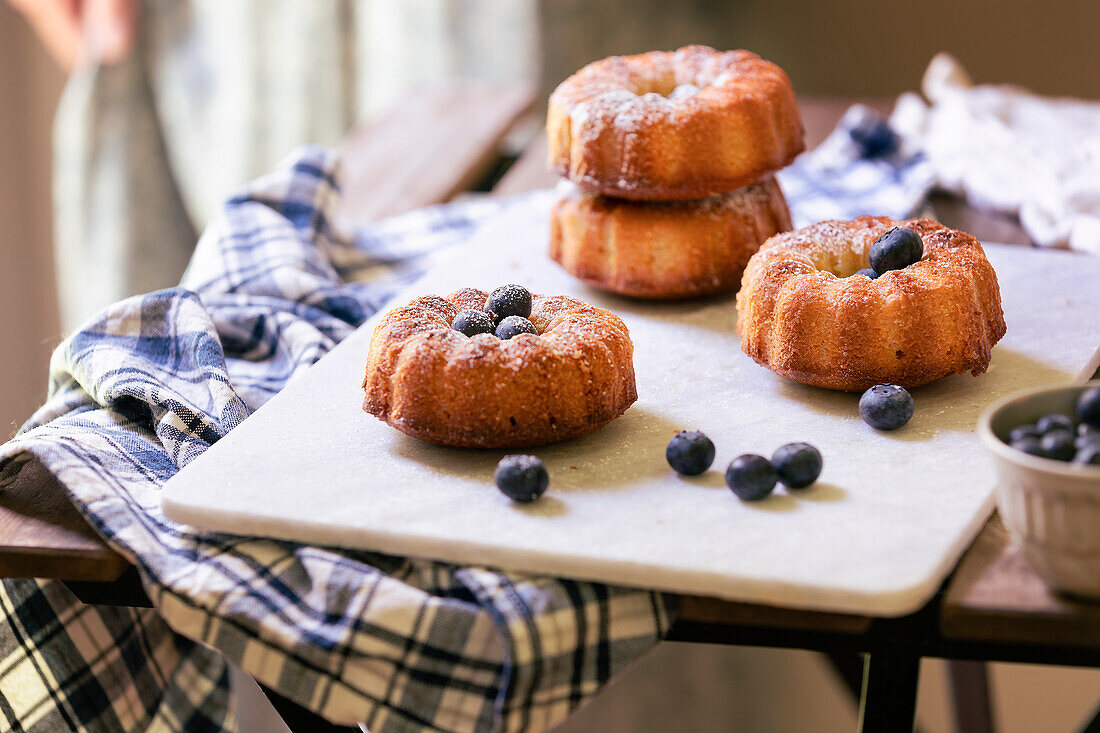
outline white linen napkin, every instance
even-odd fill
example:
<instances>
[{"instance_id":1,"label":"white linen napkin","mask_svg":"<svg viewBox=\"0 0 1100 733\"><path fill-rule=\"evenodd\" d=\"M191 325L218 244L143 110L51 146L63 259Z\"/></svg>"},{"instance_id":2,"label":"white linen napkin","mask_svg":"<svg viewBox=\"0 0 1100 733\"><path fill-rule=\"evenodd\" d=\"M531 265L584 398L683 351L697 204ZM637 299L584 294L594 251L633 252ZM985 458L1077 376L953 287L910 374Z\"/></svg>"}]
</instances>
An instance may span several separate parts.
<instances>
[{"instance_id":1,"label":"white linen napkin","mask_svg":"<svg viewBox=\"0 0 1100 733\"><path fill-rule=\"evenodd\" d=\"M1019 87L1004 85L973 85L961 64L949 54L939 54L932 60L922 80L922 90L930 105L913 92L901 95L889 123L909 147L924 150L931 164L938 186L965 195L972 205L1018 214L1023 227L1037 245L1067 247L1100 255L1100 102L1039 96Z\"/></svg>"}]
</instances>

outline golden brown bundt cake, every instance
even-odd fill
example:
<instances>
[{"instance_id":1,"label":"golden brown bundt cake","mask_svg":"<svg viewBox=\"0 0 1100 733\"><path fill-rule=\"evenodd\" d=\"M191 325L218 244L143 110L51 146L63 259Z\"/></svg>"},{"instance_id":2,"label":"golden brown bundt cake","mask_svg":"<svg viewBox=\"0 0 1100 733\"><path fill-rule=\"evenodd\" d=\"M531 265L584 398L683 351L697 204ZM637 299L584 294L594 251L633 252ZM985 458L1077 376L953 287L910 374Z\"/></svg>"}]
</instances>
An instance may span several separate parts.
<instances>
[{"instance_id":1,"label":"golden brown bundt cake","mask_svg":"<svg viewBox=\"0 0 1100 733\"><path fill-rule=\"evenodd\" d=\"M549 99L547 122L550 168L586 189L615 197L648 200L685 200L725 193L757 181L767 173L787 165L804 147L803 130L790 80L779 67L745 50L722 52L703 46L688 46L673 52L653 52L630 56L614 56L590 64L560 84Z\"/></svg>"},{"instance_id":2,"label":"golden brown bundt cake","mask_svg":"<svg viewBox=\"0 0 1100 733\"><path fill-rule=\"evenodd\" d=\"M684 202L642 202L622 200L583 192L568 183L551 216L550 256L574 276L600 289L627 296L655 299L681 299L737 290L744 266L763 241L774 234L790 229L789 210L777 181L771 175L759 183L719 196Z\"/></svg>"},{"instance_id":3,"label":"golden brown bundt cake","mask_svg":"<svg viewBox=\"0 0 1100 733\"><path fill-rule=\"evenodd\" d=\"M421 297L386 314L373 333L366 369L364 410L411 436L442 445L485 448L511 448L540 445L586 435L621 415L637 398L632 358L633 346L626 326L617 315L568 296L533 296L530 317L539 334L523 333L505 341L488 332L469 337L450 327L459 311L484 309L488 293L466 288L445 298L433 295Z\"/></svg>"},{"instance_id":4,"label":"golden brown bundt cake","mask_svg":"<svg viewBox=\"0 0 1100 733\"><path fill-rule=\"evenodd\" d=\"M978 240L927 218L899 222L883 217L864 217L850 221L825 221L797 231L771 237L748 262L737 299L739 329L744 352L759 363L792 380L837 390L858 391L883 382L915 387L955 373L982 374L989 364L992 348L1006 331L997 278ZM924 245L920 260L872 279L856 271L867 267L869 250L876 239L897 225L916 231Z\"/></svg>"}]
</instances>

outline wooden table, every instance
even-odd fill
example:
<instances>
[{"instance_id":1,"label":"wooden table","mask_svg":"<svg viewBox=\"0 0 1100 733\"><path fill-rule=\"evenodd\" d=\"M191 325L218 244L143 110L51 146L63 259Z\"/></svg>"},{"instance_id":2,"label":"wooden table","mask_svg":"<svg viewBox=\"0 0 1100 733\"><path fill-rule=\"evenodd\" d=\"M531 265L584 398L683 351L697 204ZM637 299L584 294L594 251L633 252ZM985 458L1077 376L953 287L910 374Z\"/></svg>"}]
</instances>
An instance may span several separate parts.
<instances>
[{"instance_id":1,"label":"wooden table","mask_svg":"<svg viewBox=\"0 0 1100 733\"><path fill-rule=\"evenodd\" d=\"M860 717L862 731L898 731L912 727L920 658L926 656L960 660L986 660L1100 666L1100 605L1077 602L1051 594L1010 545L1003 523L994 514L941 589L924 608L908 617L889 619L794 610L684 596L670 639L864 653L864 669L847 670L850 685L862 688ZM551 186L556 180L545 169L545 145L538 123L527 114L534 102L531 89L453 85L411 97L381 120L355 130L342 147L347 167L344 216L356 223L446 200L469 188L505 195ZM44 470L28 465L14 484L0 493L0 577L62 578L86 602L147 604L133 569L93 533L70 503L64 489ZM1013 218L978 212L947 196L934 196L931 202L938 219L988 240L1024 244L1030 241ZM800 99L810 147L823 139L853 100ZM988 704L956 706L965 730L991 730ZM956 679L980 691L985 684L980 667L956 666ZM863 99L878 110L888 111L890 102ZM301 720L299 712L283 703L279 709Z\"/></svg>"}]
</instances>

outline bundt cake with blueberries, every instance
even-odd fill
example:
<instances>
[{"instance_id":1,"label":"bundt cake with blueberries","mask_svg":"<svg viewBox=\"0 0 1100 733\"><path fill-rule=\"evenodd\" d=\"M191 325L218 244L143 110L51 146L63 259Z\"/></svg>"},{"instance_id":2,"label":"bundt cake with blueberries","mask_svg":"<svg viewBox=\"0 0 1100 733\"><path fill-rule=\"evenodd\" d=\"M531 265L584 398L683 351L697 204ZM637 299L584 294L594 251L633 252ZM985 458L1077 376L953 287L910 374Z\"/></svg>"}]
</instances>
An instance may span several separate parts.
<instances>
[{"instance_id":1,"label":"bundt cake with blueberries","mask_svg":"<svg viewBox=\"0 0 1100 733\"><path fill-rule=\"evenodd\" d=\"M547 444L584 435L620 416L637 398L633 360L633 345L626 326L617 315L571 297L532 295L519 286L507 286L491 293L465 288L445 297L426 295L387 313L375 328L367 359L364 410L411 437L443 445L484 448L513 448Z\"/></svg>"},{"instance_id":2,"label":"bundt cake with blueberries","mask_svg":"<svg viewBox=\"0 0 1100 733\"><path fill-rule=\"evenodd\" d=\"M790 217L785 199L776 179L770 175L761 182L727 193L699 200L670 202L641 202L617 199L584 192L568 182L561 184L562 194L551 215L550 256L568 272L596 288L626 296L651 299L681 299L737 290L745 264L761 244L772 235L790 229Z\"/></svg>"},{"instance_id":3,"label":"bundt cake with blueberries","mask_svg":"<svg viewBox=\"0 0 1100 733\"><path fill-rule=\"evenodd\" d=\"M850 221L827 221L770 238L749 261L737 299L738 326L745 354L788 379L830 389L859 391L884 382L914 388L952 374L981 374L988 368L992 349L1006 331L997 276L975 237L926 218L898 222L885 217L863 217Z\"/></svg>"},{"instance_id":4,"label":"bundt cake with blueberries","mask_svg":"<svg viewBox=\"0 0 1100 733\"><path fill-rule=\"evenodd\" d=\"M616 56L593 62L560 84L549 99L547 121L550 168L584 188L614 197L645 200L688 200L729 192L755 182L769 172L787 165L804 149L803 128L791 84L785 73L777 66L745 50L721 52L697 44L671 52L652 52L629 56Z\"/></svg>"}]
</instances>

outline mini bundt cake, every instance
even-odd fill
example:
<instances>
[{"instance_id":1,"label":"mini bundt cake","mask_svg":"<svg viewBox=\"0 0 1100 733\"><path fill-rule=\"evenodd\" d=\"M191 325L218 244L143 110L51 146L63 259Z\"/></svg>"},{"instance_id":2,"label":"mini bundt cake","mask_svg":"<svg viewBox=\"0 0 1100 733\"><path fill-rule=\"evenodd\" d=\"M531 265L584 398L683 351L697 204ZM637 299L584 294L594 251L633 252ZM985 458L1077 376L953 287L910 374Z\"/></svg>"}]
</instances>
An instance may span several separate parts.
<instances>
[{"instance_id":1,"label":"mini bundt cake","mask_svg":"<svg viewBox=\"0 0 1100 733\"><path fill-rule=\"evenodd\" d=\"M673 52L652 52L631 56L615 56L591 63L559 85L549 99L547 122L550 168L586 189L615 197L648 200L685 200L725 193L757 181L767 173L787 165L804 147L803 130L791 83L781 68L745 50L722 52L703 46L688 46Z\"/></svg>"},{"instance_id":2,"label":"mini bundt cake","mask_svg":"<svg viewBox=\"0 0 1100 733\"><path fill-rule=\"evenodd\" d=\"M584 192L569 184L563 184L563 195L554 208L551 218L550 256L574 276L602 290L633 297L656 299L681 299L737 290L745 264L761 243L774 234L791 229L786 201L776 179L770 176L759 183L726 194L693 201L675 202L635 202Z\"/></svg>"},{"instance_id":3,"label":"mini bundt cake","mask_svg":"<svg viewBox=\"0 0 1100 733\"><path fill-rule=\"evenodd\" d=\"M387 313L374 330L366 368L364 410L408 435L434 443L452 446L487 448L511 448L541 445L577 437L594 431L622 414L637 398L632 358L634 348L626 326L617 315L571 297L528 295L530 328L520 324L502 338L486 331L469 337L455 328L460 327L477 332L480 319L469 311L485 311L488 293L465 288L444 298L431 294ZM501 319L500 314L489 312L500 334L510 322L529 322L517 314ZM452 327L461 311L468 316Z\"/></svg>"},{"instance_id":4,"label":"mini bundt cake","mask_svg":"<svg viewBox=\"0 0 1100 733\"><path fill-rule=\"evenodd\" d=\"M744 352L759 363L792 380L829 389L859 391L884 382L912 388L957 373L981 374L988 367L993 347L1006 331L997 279L980 243L972 236L928 219L913 219L900 223L884 217L862 217L849 222L825 221L797 231L771 237L749 261L737 299L739 329ZM872 245L899 227L907 230L917 249L912 264L880 274L867 269Z\"/></svg>"}]
</instances>

